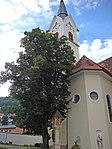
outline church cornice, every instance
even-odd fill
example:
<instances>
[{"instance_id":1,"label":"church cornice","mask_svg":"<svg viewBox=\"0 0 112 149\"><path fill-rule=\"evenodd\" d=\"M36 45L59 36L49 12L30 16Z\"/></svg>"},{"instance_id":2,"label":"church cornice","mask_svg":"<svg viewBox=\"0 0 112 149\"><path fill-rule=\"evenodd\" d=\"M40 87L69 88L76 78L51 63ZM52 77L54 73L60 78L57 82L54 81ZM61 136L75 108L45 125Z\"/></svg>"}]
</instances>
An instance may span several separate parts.
<instances>
[{"instance_id":1,"label":"church cornice","mask_svg":"<svg viewBox=\"0 0 112 149\"><path fill-rule=\"evenodd\" d=\"M68 38L66 36L67 40L68 40L72 43L76 45L78 48L79 46L79 45Z\"/></svg>"}]
</instances>

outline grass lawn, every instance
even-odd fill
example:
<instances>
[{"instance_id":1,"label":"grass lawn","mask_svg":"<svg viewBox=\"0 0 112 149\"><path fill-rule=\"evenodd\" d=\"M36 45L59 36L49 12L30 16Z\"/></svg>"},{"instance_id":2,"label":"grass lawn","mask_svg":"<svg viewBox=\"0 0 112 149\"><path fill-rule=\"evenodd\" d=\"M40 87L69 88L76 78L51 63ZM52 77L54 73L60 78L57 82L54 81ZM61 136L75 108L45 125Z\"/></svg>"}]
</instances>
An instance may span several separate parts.
<instances>
[{"instance_id":1,"label":"grass lawn","mask_svg":"<svg viewBox=\"0 0 112 149\"><path fill-rule=\"evenodd\" d=\"M5 145L0 145L0 149L12 149L10 148L14 149L13 148L16 149L41 149L39 147L35 147L27 146L19 146L9 145L3 146ZM16 148L14 148L14 147L15 147Z\"/></svg>"}]
</instances>

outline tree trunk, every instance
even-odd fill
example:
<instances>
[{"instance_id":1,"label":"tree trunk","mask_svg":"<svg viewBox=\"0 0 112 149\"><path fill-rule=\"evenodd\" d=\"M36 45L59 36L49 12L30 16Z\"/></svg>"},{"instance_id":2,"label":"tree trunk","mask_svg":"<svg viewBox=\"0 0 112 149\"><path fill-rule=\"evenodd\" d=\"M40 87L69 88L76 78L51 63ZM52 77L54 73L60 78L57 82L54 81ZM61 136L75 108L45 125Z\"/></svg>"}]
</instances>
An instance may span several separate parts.
<instances>
[{"instance_id":1,"label":"tree trunk","mask_svg":"<svg viewBox=\"0 0 112 149\"><path fill-rule=\"evenodd\" d=\"M46 123L45 123L42 128L43 128L42 132L43 130L42 135L43 143L42 148L44 149L48 149L49 147L49 140L48 129Z\"/></svg>"}]
</instances>

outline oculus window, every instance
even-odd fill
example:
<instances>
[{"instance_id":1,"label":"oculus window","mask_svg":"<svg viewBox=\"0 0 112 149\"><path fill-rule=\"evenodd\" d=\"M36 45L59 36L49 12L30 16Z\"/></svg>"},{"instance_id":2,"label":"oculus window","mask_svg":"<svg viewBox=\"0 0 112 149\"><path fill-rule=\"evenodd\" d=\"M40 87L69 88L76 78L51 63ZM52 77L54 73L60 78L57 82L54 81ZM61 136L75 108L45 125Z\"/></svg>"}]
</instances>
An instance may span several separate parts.
<instances>
[{"instance_id":1,"label":"oculus window","mask_svg":"<svg viewBox=\"0 0 112 149\"><path fill-rule=\"evenodd\" d=\"M73 103L75 103L75 104L79 102L80 98L81 97L77 94L73 96Z\"/></svg>"},{"instance_id":2,"label":"oculus window","mask_svg":"<svg viewBox=\"0 0 112 149\"><path fill-rule=\"evenodd\" d=\"M94 101L98 100L98 93L94 91L93 90L90 94L90 98Z\"/></svg>"}]
</instances>

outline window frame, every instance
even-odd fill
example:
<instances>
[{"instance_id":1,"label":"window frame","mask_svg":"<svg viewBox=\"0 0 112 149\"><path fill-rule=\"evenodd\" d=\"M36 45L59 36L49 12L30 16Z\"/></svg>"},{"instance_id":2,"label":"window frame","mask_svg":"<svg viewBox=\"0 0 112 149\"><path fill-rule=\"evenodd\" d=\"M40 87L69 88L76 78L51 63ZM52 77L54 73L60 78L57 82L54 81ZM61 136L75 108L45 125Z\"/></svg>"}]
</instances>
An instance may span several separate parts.
<instances>
[{"instance_id":1,"label":"window frame","mask_svg":"<svg viewBox=\"0 0 112 149\"><path fill-rule=\"evenodd\" d=\"M112 104L112 99L110 95L108 94L106 94L106 100L107 108L109 119L109 120L112 124L112 105L111 102Z\"/></svg>"},{"instance_id":2,"label":"window frame","mask_svg":"<svg viewBox=\"0 0 112 149\"><path fill-rule=\"evenodd\" d=\"M80 95L76 93L76 94L73 95L73 102L75 105L79 103L81 99ZM75 98L77 95L79 99L77 99L79 100L75 102Z\"/></svg>"},{"instance_id":3,"label":"window frame","mask_svg":"<svg viewBox=\"0 0 112 149\"><path fill-rule=\"evenodd\" d=\"M90 92L89 95L90 99L95 102L99 100L99 95L97 91L94 90ZM96 100L94 97L93 99L91 95L94 93L95 93L97 97Z\"/></svg>"},{"instance_id":4,"label":"window frame","mask_svg":"<svg viewBox=\"0 0 112 149\"><path fill-rule=\"evenodd\" d=\"M68 32L69 40L73 42L73 36L72 32L68 31L70 32Z\"/></svg>"}]
</instances>

